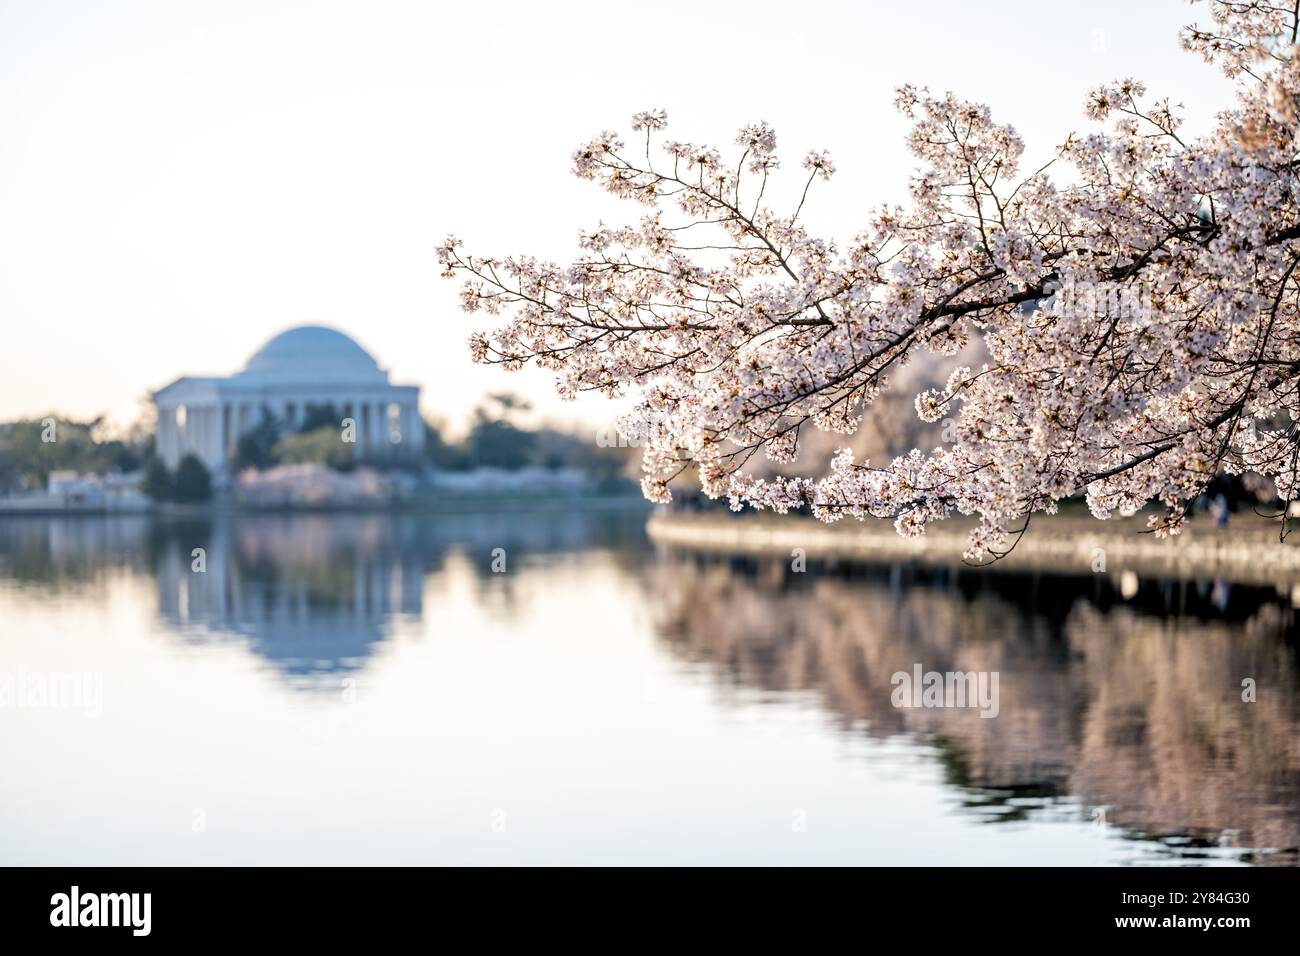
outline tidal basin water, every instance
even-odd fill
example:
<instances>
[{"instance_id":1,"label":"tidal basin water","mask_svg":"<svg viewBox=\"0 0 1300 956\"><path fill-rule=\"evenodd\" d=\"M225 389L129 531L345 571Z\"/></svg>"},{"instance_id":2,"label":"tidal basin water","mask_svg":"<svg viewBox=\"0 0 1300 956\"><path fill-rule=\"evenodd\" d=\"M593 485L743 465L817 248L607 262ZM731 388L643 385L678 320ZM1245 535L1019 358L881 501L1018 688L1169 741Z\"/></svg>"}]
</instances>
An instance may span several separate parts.
<instances>
[{"instance_id":1,"label":"tidal basin water","mask_svg":"<svg viewBox=\"0 0 1300 956\"><path fill-rule=\"evenodd\" d=\"M644 537L644 511L454 515L255 515L180 522L137 518L0 518L0 672L11 690L0 710L0 864L1190 864L1295 865L1300 844L1300 673L1291 600L1218 582L1144 582L1126 598L1108 574L1069 579L908 568L817 567L795 574L786 562L710 559L655 550ZM895 708L890 676L922 664L925 670L999 673L998 716L970 708ZM55 690L60 675L87 675L83 697ZM1241 700L1245 678L1256 682L1256 702Z\"/></svg>"}]
</instances>

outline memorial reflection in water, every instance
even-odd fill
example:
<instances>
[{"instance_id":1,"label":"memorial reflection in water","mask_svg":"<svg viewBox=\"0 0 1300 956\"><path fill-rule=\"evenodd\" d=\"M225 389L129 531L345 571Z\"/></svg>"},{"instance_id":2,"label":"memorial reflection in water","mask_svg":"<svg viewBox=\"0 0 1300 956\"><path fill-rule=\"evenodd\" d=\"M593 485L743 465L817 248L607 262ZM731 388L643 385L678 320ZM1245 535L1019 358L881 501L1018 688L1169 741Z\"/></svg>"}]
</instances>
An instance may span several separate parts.
<instances>
[{"instance_id":1,"label":"memorial reflection in water","mask_svg":"<svg viewBox=\"0 0 1300 956\"><path fill-rule=\"evenodd\" d=\"M11 790L4 810L29 824L0 829L0 849L32 861L75 859L91 844L111 863L147 844L150 860L186 859L159 816L217 785L204 804L249 814L248 780L257 780L257 818L216 844L234 860L295 861L308 851L291 839L259 839L302 808L301 793L335 793L321 831L346 859L370 862L481 858L481 814L500 804L529 808L532 824L561 843L513 843L521 863L587 858L852 862L1004 862L1297 864L1300 856L1300 668L1291 595L1215 581L1128 581L853 565L793 571L788 562L704 557L647 545L643 512L501 512L478 514L243 514L199 520L27 518L0 522L0 669L93 667L104 674L104 740L128 740L140 765L173 765L172 783L140 790L107 776L88 791ZM59 768L95 761L98 723L50 724L58 715L15 710L0 719L48 722L3 737L4 756L30 780L58 780ZM921 666L925 671L999 674L997 711L894 707L890 676ZM115 802L120 819L149 806L120 842L69 830L66 853L53 835L80 799ZM376 800L399 838L382 846L360 838L374 826ZM789 807L811 808L804 843L789 844ZM345 711L341 687L364 684L363 704Z\"/></svg>"},{"instance_id":2,"label":"memorial reflection in water","mask_svg":"<svg viewBox=\"0 0 1300 956\"><path fill-rule=\"evenodd\" d=\"M395 615L421 616L424 569L419 553L402 547L391 520L297 521L289 534L281 519L269 518L262 522L223 522L189 535L180 532L166 536L156 559L159 610L165 620L194 642L237 634L247 639L249 649L291 678L357 670L384 639Z\"/></svg>"}]
</instances>

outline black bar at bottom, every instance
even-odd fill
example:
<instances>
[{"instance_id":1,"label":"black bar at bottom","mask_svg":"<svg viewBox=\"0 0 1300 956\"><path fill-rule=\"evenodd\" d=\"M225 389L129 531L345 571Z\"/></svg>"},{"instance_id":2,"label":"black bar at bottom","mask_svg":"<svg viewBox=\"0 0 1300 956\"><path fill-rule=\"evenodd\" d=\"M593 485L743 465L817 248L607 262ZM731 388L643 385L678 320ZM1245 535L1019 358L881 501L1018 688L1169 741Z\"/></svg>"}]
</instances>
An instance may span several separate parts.
<instances>
[{"instance_id":1,"label":"black bar at bottom","mask_svg":"<svg viewBox=\"0 0 1300 956\"><path fill-rule=\"evenodd\" d=\"M290 941L301 944L375 941L390 935L469 930L481 941L518 933L535 943L598 935L610 943L630 943L699 941L691 927L702 926L704 935L809 945L810 936L842 929L864 937L943 941L943 935L977 933L988 943L1105 937L1183 941L1195 935L1224 945L1294 928L1300 870L1281 868L1020 869L685 870L545 873L405 868L79 868L0 869L0 919L6 944L19 941L92 944L109 941L231 943Z\"/></svg>"}]
</instances>

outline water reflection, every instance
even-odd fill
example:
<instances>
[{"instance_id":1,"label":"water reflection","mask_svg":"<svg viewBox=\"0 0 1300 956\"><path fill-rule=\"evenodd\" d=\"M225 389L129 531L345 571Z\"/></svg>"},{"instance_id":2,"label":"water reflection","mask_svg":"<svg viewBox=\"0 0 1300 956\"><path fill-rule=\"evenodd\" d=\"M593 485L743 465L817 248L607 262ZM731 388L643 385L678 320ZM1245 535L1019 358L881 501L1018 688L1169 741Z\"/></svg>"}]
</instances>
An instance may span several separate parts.
<instances>
[{"instance_id":1,"label":"water reflection","mask_svg":"<svg viewBox=\"0 0 1300 956\"><path fill-rule=\"evenodd\" d=\"M706 560L679 555L660 562L654 575L659 632L676 652L689 660L708 662L724 684L776 693L813 692L844 730L879 737L906 734L935 741L943 758L948 782L962 794L966 808L990 821L1020 820L1029 809L1049 809L1065 796L1076 798L1095 820L1160 843L1161 850L1188 859L1226 853L1252 862L1296 864L1300 836L1300 699L1293 610L1267 591L1211 585L1160 582L1124 603L1103 578L1080 580L864 569L792 575L781 563ZM976 709L894 708L889 677L919 662L928 670L1001 673L1001 713L996 719L982 719ZM1257 702L1243 702L1243 679L1256 682Z\"/></svg>"},{"instance_id":2,"label":"water reflection","mask_svg":"<svg viewBox=\"0 0 1300 956\"><path fill-rule=\"evenodd\" d=\"M213 518L154 520L141 515L100 520L24 518L0 522L0 579L47 592L97 592L108 574L127 570L150 575L156 585L158 614L180 639L192 645L238 639L296 689L335 689L337 676L361 670L402 618L423 618L425 580L439 581L449 559L469 571L486 612L509 618L521 615L516 576L492 571L494 564L508 572L512 561L549 563L604 541L630 570L644 545L644 513L637 508L526 520L523 512L421 515L374 514L237 514Z\"/></svg>"},{"instance_id":3,"label":"water reflection","mask_svg":"<svg viewBox=\"0 0 1300 956\"><path fill-rule=\"evenodd\" d=\"M395 615L421 616L426 557L414 548L403 546L394 521L369 518L299 520L273 517L257 522L238 520L196 527L170 526L154 540L154 563L160 615L193 642L239 634L248 640L248 648L288 678L308 679L360 669L386 635Z\"/></svg>"},{"instance_id":4,"label":"water reflection","mask_svg":"<svg viewBox=\"0 0 1300 956\"><path fill-rule=\"evenodd\" d=\"M486 852L471 835L500 800L534 807L541 832L562 835L566 852L539 845L530 859L555 861L588 839L591 854L617 849L626 832L591 829L622 780L646 779L617 798L631 818L653 810L634 803L653 790L655 806L673 807L640 850L648 860L724 840L737 815L762 818L726 849L730 860L750 848L762 863L788 855L789 807L818 806L843 829L818 846L816 860L845 861L887 846L884 864L931 852L989 853L981 835L994 831L1010 862L1022 862L1044 834L1071 834L1052 862L1161 861L1296 864L1300 835L1300 670L1290 596L1220 583L1069 579L906 568L816 567L795 575L784 562L711 559L648 548L641 512L519 512L467 515L244 515L195 520L21 518L0 521L0 612L22 623L0 638L0 666L104 667L117 714L153 762L194 754L184 793L150 792L148 799L182 801L212 786L206 763L223 760L230 791L203 798L233 814L246 805L241 774L274 780L287 796L334 782L341 747L371 773L348 778L356 800L335 805L359 834L374 827L374 800L395 774L411 789L409 815L394 817L394 847L418 847L430 828L425 803L447 800L448 779L471 788L444 820L434 842L459 839L471 861ZM891 704L891 675L919 664L936 671L999 672L1000 714L984 720L976 709L899 709ZM95 759L81 726L49 745L29 727L10 735L4 753L37 780L61 764ZM342 679L374 675L371 709L355 709L347 739L328 737ZM2 807L36 821L25 829L39 834L65 791L35 791ZM239 725L209 719L229 688L247 715ZM935 834L915 833L913 845L890 843L910 812ZM182 750L155 726L170 719L197 737ZM271 801L247 830L275 826L288 809ZM86 622L125 606L133 610L97 632ZM253 664L266 686L249 685L232 657ZM300 744L307 726L325 728L317 752ZM778 728L760 745L746 735L751 725ZM1090 856L1104 839L1123 843L1125 852ZM1244 679L1256 682L1257 702L1242 702ZM145 817L123 839L153 832ZM174 852L168 835L157 837L157 853ZM0 827L0 849L21 829ZM679 833L684 819L701 821L693 835ZM412 765L412 745L430 758ZM145 798L124 790L123 806ZM507 572L492 571L499 550Z\"/></svg>"}]
</instances>

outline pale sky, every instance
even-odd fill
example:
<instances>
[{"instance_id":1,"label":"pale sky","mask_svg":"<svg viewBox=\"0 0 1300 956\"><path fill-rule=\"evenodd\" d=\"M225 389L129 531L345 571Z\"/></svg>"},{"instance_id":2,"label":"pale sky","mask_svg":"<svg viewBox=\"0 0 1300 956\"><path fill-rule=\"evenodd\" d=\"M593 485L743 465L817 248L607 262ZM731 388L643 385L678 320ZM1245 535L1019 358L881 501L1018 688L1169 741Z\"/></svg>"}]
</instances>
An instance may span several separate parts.
<instances>
[{"instance_id":1,"label":"pale sky","mask_svg":"<svg viewBox=\"0 0 1300 956\"><path fill-rule=\"evenodd\" d=\"M739 126L762 118L772 123L792 174L806 148L829 148L839 172L811 201L810 220L835 238L848 239L880 200L902 200L914 161L902 146L907 124L892 109L893 87L907 81L985 102L1026 141L1025 167L1038 167L1071 130L1088 130L1080 105L1092 85L1129 74L1186 105L1193 133L1230 102L1230 86L1215 70L1177 48L1177 28L1207 14L1178 0L849 2L462 3L340 2L0 2L0 420L55 411L83 417L105 412L123 425L135 419L141 396L183 374L233 373L272 333L305 322L335 325L357 338L399 382L421 384L425 415L458 424L486 391L515 390L554 422L609 422L613 409L600 399L560 403L547 376L471 365L464 339L479 320L458 311L455 283L439 278L433 246L452 231L476 254L525 252L568 259L579 227L640 217L569 174L569 154L586 137L605 128L625 131L631 113L660 105L668 110L672 138L728 146Z\"/></svg>"}]
</instances>

